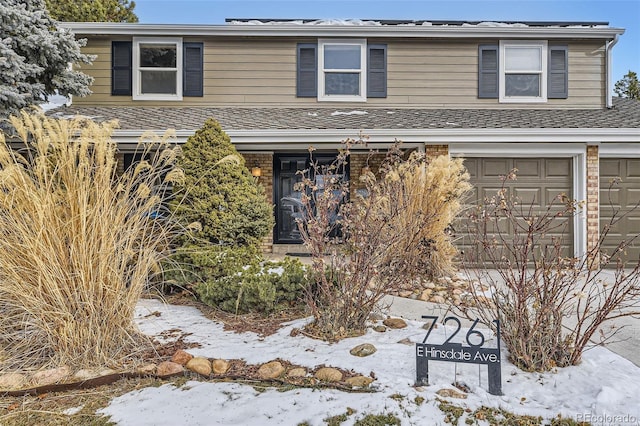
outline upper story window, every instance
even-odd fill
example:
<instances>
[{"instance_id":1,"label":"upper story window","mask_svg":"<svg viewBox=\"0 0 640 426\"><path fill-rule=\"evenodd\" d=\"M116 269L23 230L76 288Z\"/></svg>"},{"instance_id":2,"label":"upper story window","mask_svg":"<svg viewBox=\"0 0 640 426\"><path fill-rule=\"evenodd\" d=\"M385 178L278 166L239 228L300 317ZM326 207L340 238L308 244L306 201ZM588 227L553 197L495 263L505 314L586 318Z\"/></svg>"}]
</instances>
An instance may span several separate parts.
<instances>
[{"instance_id":1,"label":"upper story window","mask_svg":"<svg viewBox=\"0 0 640 426\"><path fill-rule=\"evenodd\" d=\"M202 97L204 93L203 87L204 71L203 54L205 45L201 42L184 42L179 38L138 38L134 37L132 41L112 41L111 95L116 96L132 96L134 100L180 100L184 97Z\"/></svg>"},{"instance_id":2,"label":"upper story window","mask_svg":"<svg viewBox=\"0 0 640 426\"><path fill-rule=\"evenodd\" d=\"M321 101L349 101L362 102L370 98L387 96L387 77L386 58L387 46L383 44L367 44L366 40L360 39L321 39L316 43L299 43L297 47L297 97L313 97Z\"/></svg>"},{"instance_id":3,"label":"upper story window","mask_svg":"<svg viewBox=\"0 0 640 426\"><path fill-rule=\"evenodd\" d=\"M182 40L178 38L133 38L133 100L182 100Z\"/></svg>"},{"instance_id":4,"label":"upper story window","mask_svg":"<svg viewBox=\"0 0 640 426\"><path fill-rule=\"evenodd\" d=\"M495 98L502 102L545 102L549 99L564 99L568 97L568 49L566 45L552 45L545 41L502 41L497 45L479 45L478 85L478 98Z\"/></svg>"},{"instance_id":5,"label":"upper story window","mask_svg":"<svg viewBox=\"0 0 640 426\"><path fill-rule=\"evenodd\" d=\"M357 101L366 101L366 75L365 70L366 58L365 54L366 48L366 40L337 41L331 40L319 40L319 85L318 100Z\"/></svg>"},{"instance_id":6,"label":"upper story window","mask_svg":"<svg viewBox=\"0 0 640 426\"><path fill-rule=\"evenodd\" d=\"M547 98L546 86L547 54L547 44L544 40L540 42L501 42L500 49L502 64L500 71L500 102L546 102Z\"/></svg>"}]
</instances>

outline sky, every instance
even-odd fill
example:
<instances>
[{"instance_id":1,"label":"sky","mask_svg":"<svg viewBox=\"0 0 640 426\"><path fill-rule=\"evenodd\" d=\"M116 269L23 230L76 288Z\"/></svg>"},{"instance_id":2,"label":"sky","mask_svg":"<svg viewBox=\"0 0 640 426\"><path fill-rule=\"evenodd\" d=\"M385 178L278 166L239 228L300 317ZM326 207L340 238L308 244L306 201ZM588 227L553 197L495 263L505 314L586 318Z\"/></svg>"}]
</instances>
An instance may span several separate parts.
<instances>
[{"instance_id":1,"label":"sky","mask_svg":"<svg viewBox=\"0 0 640 426\"><path fill-rule=\"evenodd\" d=\"M381 20L386 19L427 20L504 21L570 21L609 22L609 26L622 28L626 30L613 50L613 83L621 78L630 70L640 73L640 0L415 0L204 0L135 0L135 11L141 23L218 24L224 24L226 18L359 19Z\"/></svg>"}]
</instances>

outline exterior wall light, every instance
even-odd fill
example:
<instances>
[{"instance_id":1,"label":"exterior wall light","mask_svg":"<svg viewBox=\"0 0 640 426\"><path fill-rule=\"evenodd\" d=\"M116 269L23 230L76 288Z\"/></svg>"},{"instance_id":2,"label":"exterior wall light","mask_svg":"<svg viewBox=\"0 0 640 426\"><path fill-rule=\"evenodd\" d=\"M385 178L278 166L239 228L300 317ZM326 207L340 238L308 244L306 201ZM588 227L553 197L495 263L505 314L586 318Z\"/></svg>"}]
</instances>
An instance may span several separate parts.
<instances>
[{"instance_id":1,"label":"exterior wall light","mask_svg":"<svg viewBox=\"0 0 640 426\"><path fill-rule=\"evenodd\" d=\"M262 175L262 171L257 161L254 164L254 165L251 170L251 173L253 177L257 179L258 178Z\"/></svg>"}]
</instances>

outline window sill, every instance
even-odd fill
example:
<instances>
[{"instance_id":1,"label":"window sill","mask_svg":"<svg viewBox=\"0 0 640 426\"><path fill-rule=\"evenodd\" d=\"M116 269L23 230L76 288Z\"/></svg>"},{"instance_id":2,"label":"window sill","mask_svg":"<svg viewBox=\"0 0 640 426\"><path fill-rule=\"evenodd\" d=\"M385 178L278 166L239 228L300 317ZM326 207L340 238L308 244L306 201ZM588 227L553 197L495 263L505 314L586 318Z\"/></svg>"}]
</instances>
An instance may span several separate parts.
<instances>
[{"instance_id":1,"label":"window sill","mask_svg":"<svg viewBox=\"0 0 640 426\"><path fill-rule=\"evenodd\" d=\"M366 102L368 98L360 96L351 96L335 95L333 96L324 96L316 98L320 102Z\"/></svg>"},{"instance_id":2,"label":"window sill","mask_svg":"<svg viewBox=\"0 0 640 426\"><path fill-rule=\"evenodd\" d=\"M498 103L547 103L547 98L500 98Z\"/></svg>"},{"instance_id":3,"label":"window sill","mask_svg":"<svg viewBox=\"0 0 640 426\"><path fill-rule=\"evenodd\" d=\"M133 95L133 100L136 101L182 101L183 97L180 95L144 95L138 94L140 95Z\"/></svg>"}]
</instances>

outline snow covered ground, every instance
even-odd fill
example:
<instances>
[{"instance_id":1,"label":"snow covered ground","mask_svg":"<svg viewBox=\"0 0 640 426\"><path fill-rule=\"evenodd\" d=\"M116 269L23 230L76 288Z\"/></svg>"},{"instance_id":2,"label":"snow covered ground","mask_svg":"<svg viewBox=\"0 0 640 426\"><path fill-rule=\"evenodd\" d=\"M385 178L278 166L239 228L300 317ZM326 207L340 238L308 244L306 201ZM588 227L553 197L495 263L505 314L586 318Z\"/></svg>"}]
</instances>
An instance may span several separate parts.
<instances>
[{"instance_id":1,"label":"snow covered ground","mask_svg":"<svg viewBox=\"0 0 640 426\"><path fill-rule=\"evenodd\" d=\"M421 342L426 334L422 321L407 321L409 327L378 332L369 329L366 335L331 344L311 339L302 335L290 336L291 329L303 327L306 320L299 320L289 323L273 335L262 338L253 333L224 332L222 325L209 320L193 307L167 305L155 300L142 300L136 311L136 319L142 331L150 335L177 328L190 335L184 341L201 343L201 347L187 350L193 355L212 358L243 359L252 364L259 364L279 358L312 368L322 364L355 371L365 376L373 372L376 378L372 385L375 393L352 393L336 390L296 389L283 392L274 389L261 392L248 385L236 383L215 383L191 381L178 388L171 384L131 392L115 399L102 412L120 425L297 425L304 422L310 425L323 425L326 418L346 413L350 409L356 411L342 424L349 425L368 414L393 414L402 420L403 425L445 425L445 415L438 407L437 397L472 410L484 406L502 408L514 413L538 416L550 419L559 415L598 425L640 425L640 368L605 348L597 347L588 350L581 365L543 374L523 372L508 362L504 350L502 356L502 396L490 395L487 390L486 367L439 362L430 364L430 386L415 388L415 342ZM441 398L435 392L444 388L450 389L457 373L457 382L463 382L471 389L466 399ZM349 350L362 343L372 343L378 351L364 359L350 355ZM440 326L429 336L429 342L443 341L455 328ZM160 316L148 314L158 311Z\"/></svg>"}]
</instances>

